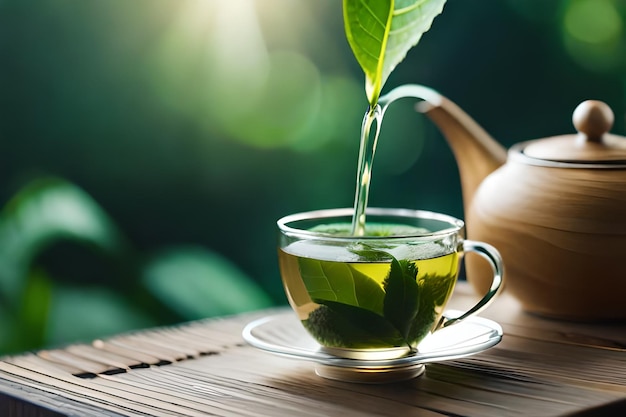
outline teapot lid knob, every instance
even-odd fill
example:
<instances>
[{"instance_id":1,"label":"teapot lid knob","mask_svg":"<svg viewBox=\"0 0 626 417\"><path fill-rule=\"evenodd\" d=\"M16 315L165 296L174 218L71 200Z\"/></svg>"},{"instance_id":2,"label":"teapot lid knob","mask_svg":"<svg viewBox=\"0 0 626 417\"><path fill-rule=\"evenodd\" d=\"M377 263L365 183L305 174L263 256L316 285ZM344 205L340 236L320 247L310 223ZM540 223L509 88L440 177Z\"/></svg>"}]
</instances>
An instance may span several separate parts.
<instances>
[{"instance_id":1,"label":"teapot lid knob","mask_svg":"<svg viewBox=\"0 0 626 417\"><path fill-rule=\"evenodd\" d=\"M604 102L596 100L587 100L579 104L574 111L572 119L575 127L579 133L582 141L591 142L601 143L605 134L612 128L614 121L614 114L610 107Z\"/></svg>"},{"instance_id":2,"label":"teapot lid knob","mask_svg":"<svg viewBox=\"0 0 626 417\"><path fill-rule=\"evenodd\" d=\"M609 133L614 121L614 114L610 107L604 102L595 100L587 100L579 104L574 111L572 121L578 132L576 135L561 135L527 142L522 145L521 152L525 156L529 157L536 161L541 160L544 166L560 166L583 167L601 167L626 169L626 138Z\"/></svg>"}]
</instances>

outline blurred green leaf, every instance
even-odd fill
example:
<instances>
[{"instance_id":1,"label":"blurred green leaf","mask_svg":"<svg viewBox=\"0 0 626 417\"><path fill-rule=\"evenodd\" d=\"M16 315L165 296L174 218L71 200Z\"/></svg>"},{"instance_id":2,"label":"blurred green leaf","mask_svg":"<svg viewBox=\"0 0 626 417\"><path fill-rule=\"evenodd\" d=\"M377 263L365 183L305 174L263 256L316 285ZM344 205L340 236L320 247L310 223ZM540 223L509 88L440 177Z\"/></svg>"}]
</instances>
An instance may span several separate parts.
<instances>
[{"instance_id":1,"label":"blurred green leaf","mask_svg":"<svg viewBox=\"0 0 626 417\"><path fill-rule=\"evenodd\" d=\"M8 203L0 214L0 296L3 300L0 304L0 351L7 352L91 339L130 330L157 325L173 317L193 319L260 308L272 305L271 299L256 283L230 262L221 256L199 247L181 247L165 250L150 257L143 270L137 269L138 262L125 239L110 218L93 199L79 188L61 179L45 178L29 183ZM47 263L45 255L52 255L53 260L58 253L68 260L62 274L78 274L73 284L60 284L66 276L55 274ZM106 282L100 285L93 285L92 275L112 262L126 264L122 276L115 270L105 272ZM130 277L132 281L124 281L123 293L113 291L113 283ZM63 242L73 242L75 245L63 246ZM53 251L62 246L66 252Z\"/></svg>"},{"instance_id":2,"label":"blurred green leaf","mask_svg":"<svg viewBox=\"0 0 626 417\"><path fill-rule=\"evenodd\" d=\"M25 187L5 206L0 214L0 294L6 302L20 299L24 288L30 265L36 255L52 242L62 239L76 240L94 247L108 254L117 256L126 252L128 247L127 243L109 217L89 195L74 185L58 178L44 178L33 181Z\"/></svg>"},{"instance_id":3,"label":"blurred green leaf","mask_svg":"<svg viewBox=\"0 0 626 417\"><path fill-rule=\"evenodd\" d=\"M9 352L11 347L13 338L15 337L14 326L15 321L9 310L0 302L0 354Z\"/></svg>"},{"instance_id":4,"label":"blurred green leaf","mask_svg":"<svg viewBox=\"0 0 626 417\"><path fill-rule=\"evenodd\" d=\"M49 276L49 271L39 266L39 258L48 249L67 241L79 243L72 253L82 256L87 252L75 251L82 246L90 248L94 254L104 254L103 259L128 260L129 245L110 218L94 200L80 188L60 178L45 177L28 183L8 202L0 213L0 298L3 309L0 320L8 323L2 330L0 346L4 352L38 348L47 344L71 341L101 333L110 333L155 323L146 319L144 314L131 311L122 297L109 295L80 286L68 289L59 287L57 281ZM70 257L66 261L72 263L77 260Z\"/></svg>"},{"instance_id":5,"label":"blurred green leaf","mask_svg":"<svg viewBox=\"0 0 626 417\"><path fill-rule=\"evenodd\" d=\"M20 345L15 347L16 350L27 348L36 348L41 346L45 343L46 331L48 320L48 315L52 297L53 285L52 281L43 270L35 269L30 272L22 299L17 323L19 328L29 330L18 333L14 336L21 336Z\"/></svg>"},{"instance_id":6,"label":"blurred green leaf","mask_svg":"<svg viewBox=\"0 0 626 417\"><path fill-rule=\"evenodd\" d=\"M123 295L114 292L107 288L97 287L90 288L80 287L58 286L54 289L47 328L47 344L57 344L78 341L89 341L95 338L104 337L126 331L154 326L157 324L144 312L129 303Z\"/></svg>"},{"instance_id":7,"label":"blurred green leaf","mask_svg":"<svg viewBox=\"0 0 626 417\"><path fill-rule=\"evenodd\" d=\"M270 298L254 281L223 256L199 247L178 247L162 251L149 260L144 269L142 279L146 287L161 301L186 319L197 319L258 309L272 305Z\"/></svg>"}]
</instances>

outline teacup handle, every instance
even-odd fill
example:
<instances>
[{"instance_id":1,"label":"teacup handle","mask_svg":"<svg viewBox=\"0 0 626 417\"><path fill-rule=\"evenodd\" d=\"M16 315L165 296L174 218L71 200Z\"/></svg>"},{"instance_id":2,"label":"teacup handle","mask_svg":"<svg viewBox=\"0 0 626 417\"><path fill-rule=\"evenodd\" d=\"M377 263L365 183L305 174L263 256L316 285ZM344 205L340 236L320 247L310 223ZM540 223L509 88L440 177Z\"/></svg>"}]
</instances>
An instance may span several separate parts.
<instances>
[{"instance_id":1,"label":"teacup handle","mask_svg":"<svg viewBox=\"0 0 626 417\"><path fill-rule=\"evenodd\" d=\"M475 252L487 260L492 268L493 272L493 278L492 283L488 291L481 300L476 303L472 308L458 317L450 318L443 316L434 330L454 324L479 313L489 305L502 288L503 280L503 265L501 256L497 249L491 245L483 242L468 240L463 241L463 252Z\"/></svg>"}]
</instances>

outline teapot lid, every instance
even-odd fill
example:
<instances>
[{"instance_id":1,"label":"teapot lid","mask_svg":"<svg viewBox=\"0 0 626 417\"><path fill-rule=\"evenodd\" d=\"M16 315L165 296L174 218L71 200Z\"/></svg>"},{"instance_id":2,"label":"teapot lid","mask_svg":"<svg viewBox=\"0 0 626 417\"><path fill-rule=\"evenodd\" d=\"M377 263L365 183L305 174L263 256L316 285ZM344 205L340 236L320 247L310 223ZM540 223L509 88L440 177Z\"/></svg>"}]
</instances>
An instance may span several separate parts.
<instances>
[{"instance_id":1,"label":"teapot lid","mask_svg":"<svg viewBox=\"0 0 626 417\"><path fill-rule=\"evenodd\" d=\"M528 142L522 151L525 156L550 162L560 163L620 165L626 164L626 138L608 133L614 123L614 114L610 107L602 101L592 100L587 100L578 105L573 114L572 121L579 134L557 136Z\"/></svg>"}]
</instances>

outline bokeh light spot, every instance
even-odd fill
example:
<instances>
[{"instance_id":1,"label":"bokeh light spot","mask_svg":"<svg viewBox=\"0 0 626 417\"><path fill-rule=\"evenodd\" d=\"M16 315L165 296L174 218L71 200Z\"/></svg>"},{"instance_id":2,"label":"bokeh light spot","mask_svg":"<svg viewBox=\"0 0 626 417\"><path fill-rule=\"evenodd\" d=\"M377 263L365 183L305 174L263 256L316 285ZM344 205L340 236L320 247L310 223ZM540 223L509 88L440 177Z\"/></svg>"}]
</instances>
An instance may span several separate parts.
<instances>
[{"instance_id":1,"label":"bokeh light spot","mask_svg":"<svg viewBox=\"0 0 626 417\"><path fill-rule=\"evenodd\" d=\"M323 75L321 79L321 89L319 109L314 125L290 144L292 149L302 152L312 152L320 150L331 143L359 142L360 125L361 119L366 108L362 85L353 78L341 76Z\"/></svg>"},{"instance_id":2,"label":"bokeh light spot","mask_svg":"<svg viewBox=\"0 0 626 417\"><path fill-rule=\"evenodd\" d=\"M218 84L212 86L211 96L212 100L209 104L215 104L220 107L211 112L213 122L218 121L222 128L234 138L251 145L266 148L287 145L297 141L311 129L316 121L320 105L320 76L317 67L305 56L297 52L279 51L270 54L270 70L260 89L254 94L236 79L225 78Z\"/></svg>"},{"instance_id":3,"label":"bokeh light spot","mask_svg":"<svg viewBox=\"0 0 626 417\"><path fill-rule=\"evenodd\" d=\"M565 14L564 21L565 30L576 40L592 44L600 44L610 42L617 38L621 35L623 23L619 12L611 1L607 0L581 0L572 2L571 1Z\"/></svg>"},{"instance_id":4,"label":"bokeh light spot","mask_svg":"<svg viewBox=\"0 0 626 417\"><path fill-rule=\"evenodd\" d=\"M625 47L624 30L624 19L615 2L608 0L579 0L568 2L564 11L562 23L563 39L566 50L579 66L591 71L603 73L608 73L621 69L626 62L626 57L623 52Z\"/></svg>"}]
</instances>

